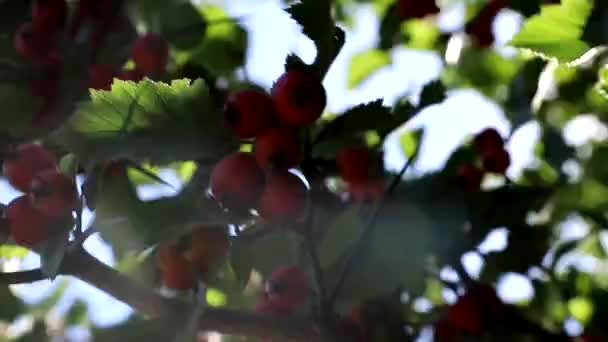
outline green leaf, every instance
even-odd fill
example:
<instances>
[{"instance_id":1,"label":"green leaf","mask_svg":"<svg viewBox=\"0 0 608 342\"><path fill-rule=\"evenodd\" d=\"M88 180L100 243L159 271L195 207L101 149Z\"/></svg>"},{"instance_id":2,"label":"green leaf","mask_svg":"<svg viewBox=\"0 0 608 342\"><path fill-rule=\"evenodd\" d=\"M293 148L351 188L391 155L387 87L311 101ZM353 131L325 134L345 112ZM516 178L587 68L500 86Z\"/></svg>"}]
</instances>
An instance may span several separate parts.
<instances>
[{"instance_id":1,"label":"green leaf","mask_svg":"<svg viewBox=\"0 0 608 342\"><path fill-rule=\"evenodd\" d=\"M368 103L358 105L348 110L331 121L324 127L320 131L315 138L315 143L321 142L327 140L338 140L347 137L363 133L370 130L377 130L380 136L383 137L396 127L399 120L390 113L390 108L383 105L383 100L379 99Z\"/></svg>"},{"instance_id":2,"label":"green leaf","mask_svg":"<svg viewBox=\"0 0 608 342\"><path fill-rule=\"evenodd\" d=\"M159 15L161 31L171 44L178 49L186 50L196 47L203 42L207 29L207 23L205 19L192 3L188 2L172 3L165 6L162 10L162 15Z\"/></svg>"},{"instance_id":3,"label":"green leaf","mask_svg":"<svg viewBox=\"0 0 608 342\"><path fill-rule=\"evenodd\" d=\"M0 320L4 321L11 322L21 315L25 310L25 304L17 297L12 293L9 286L4 285L0 289Z\"/></svg>"},{"instance_id":4,"label":"green leaf","mask_svg":"<svg viewBox=\"0 0 608 342\"><path fill-rule=\"evenodd\" d=\"M249 281L253 267L254 263L253 256L254 254L252 250L247 246L248 242L246 241L242 241L236 240L232 245L230 255L230 264L235 274L238 283L243 289Z\"/></svg>"},{"instance_id":5,"label":"green leaf","mask_svg":"<svg viewBox=\"0 0 608 342\"><path fill-rule=\"evenodd\" d=\"M4 259L15 258L22 259L30 253L30 250L26 248L19 246L13 245L9 245L3 244L5 245L0 245L0 258L6 258Z\"/></svg>"},{"instance_id":6,"label":"green leaf","mask_svg":"<svg viewBox=\"0 0 608 342\"><path fill-rule=\"evenodd\" d=\"M2 115L0 121L0 133L18 136L27 128L34 115L39 108L41 103L40 99L32 97L25 86L6 83L0 84L0 103L2 103Z\"/></svg>"},{"instance_id":7,"label":"green leaf","mask_svg":"<svg viewBox=\"0 0 608 342\"><path fill-rule=\"evenodd\" d=\"M336 215L336 216L327 228L324 236L318 248L319 258L323 269L335 263L349 251L354 243L357 241L363 230L363 223L360 216L358 206L354 206Z\"/></svg>"},{"instance_id":8,"label":"green leaf","mask_svg":"<svg viewBox=\"0 0 608 342\"><path fill-rule=\"evenodd\" d=\"M53 280L58 274L59 268L63 260L69 241L69 233L73 226L72 218L70 216L69 220L63 220L53 225L54 234L46 241L44 246L40 252L41 269L43 274Z\"/></svg>"},{"instance_id":9,"label":"green leaf","mask_svg":"<svg viewBox=\"0 0 608 342\"><path fill-rule=\"evenodd\" d=\"M308 69L309 65L304 62L300 57L292 53L291 53L287 55L285 62L285 71L297 70Z\"/></svg>"},{"instance_id":10,"label":"green leaf","mask_svg":"<svg viewBox=\"0 0 608 342\"><path fill-rule=\"evenodd\" d=\"M300 237L294 233L289 231L276 231L267 234L252 241L245 241L245 243L234 245L231 252L236 248L242 249L243 248L250 249L246 252L240 251L236 253L250 253L253 264L253 269L259 272L265 276L271 273L276 267L287 264L298 263L299 254L299 248L301 245Z\"/></svg>"},{"instance_id":11,"label":"green leaf","mask_svg":"<svg viewBox=\"0 0 608 342\"><path fill-rule=\"evenodd\" d=\"M401 25L401 30L406 38L406 46L413 49L418 49L429 50L434 48L441 33L435 22L423 19L421 20L409 20Z\"/></svg>"},{"instance_id":12,"label":"green leaf","mask_svg":"<svg viewBox=\"0 0 608 342\"><path fill-rule=\"evenodd\" d=\"M303 33L313 41L317 50L317 53L314 64L320 75L324 75L342 47L344 43L344 32L339 28L335 26L331 14L330 0L303 0L293 5L285 10L302 28Z\"/></svg>"},{"instance_id":13,"label":"green leaf","mask_svg":"<svg viewBox=\"0 0 608 342\"><path fill-rule=\"evenodd\" d=\"M379 40L378 47L383 50L388 50L396 43L397 39L397 35L400 31L401 27L401 20L398 15L397 6L395 2L385 10L380 24L379 33Z\"/></svg>"},{"instance_id":14,"label":"green leaf","mask_svg":"<svg viewBox=\"0 0 608 342\"><path fill-rule=\"evenodd\" d=\"M227 301L226 294L221 291L221 290L213 288L208 288L206 294L206 300L208 305L212 307L221 307L226 305Z\"/></svg>"},{"instance_id":15,"label":"green leaf","mask_svg":"<svg viewBox=\"0 0 608 342\"><path fill-rule=\"evenodd\" d=\"M399 140L402 151L407 158L412 158L419 148L420 141L423 134L423 129L418 129L420 130L410 131L406 132L400 136Z\"/></svg>"},{"instance_id":16,"label":"green leaf","mask_svg":"<svg viewBox=\"0 0 608 342\"><path fill-rule=\"evenodd\" d=\"M178 54L178 62L183 62L188 61L194 64L198 64L218 75L226 75L230 74L238 67L244 65L246 57L246 51L248 44L248 35L246 30L229 16L222 7L211 5L202 5L199 9L202 14L212 25L208 26L205 39L196 49L182 54Z\"/></svg>"},{"instance_id":17,"label":"green leaf","mask_svg":"<svg viewBox=\"0 0 608 342\"><path fill-rule=\"evenodd\" d=\"M543 5L540 14L534 16L526 20L521 31L514 36L510 44L516 47L530 49L536 53L546 58L555 58L562 62L570 62L581 56L590 48L581 38L586 21L592 10L592 2L589 0L563 0L561 5Z\"/></svg>"},{"instance_id":18,"label":"green leaf","mask_svg":"<svg viewBox=\"0 0 608 342\"><path fill-rule=\"evenodd\" d=\"M78 159L75 155L70 153L63 156L59 162L59 168L63 174L73 177L77 172L78 171L79 163Z\"/></svg>"},{"instance_id":19,"label":"green leaf","mask_svg":"<svg viewBox=\"0 0 608 342\"><path fill-rule=\"evenodd\" d=\"M219 159L237 146L235 140L224 126L221 111L212 103L208 89L200 79L192 83L186 79L173 81L169 84L147 80L138 83L116 80L111 91L91 91L91 101L83 104L75 115L55 134L54 139L64 147L74 153L84 162L102 161L121 158L156 163L161 163L179 160L206 159L214 160Z\"/></svg>"},{"instance_id":20,"label":"green leaf","mask_svg":"<svg viewBox=\"0 0 608 342\"><path fill-rule=\"evenodd\" d=\"M76 299L69 309L65 315L64 319L66 325L70 326L75 325L82 325L86 323L88 319L88 306L85 301L80 299Z\"/></svg>"},{"instance_id":21,"label":"green leaf","mask_svg":"<svg viewBox=\"0 0 608 342\"><path fill-rule=\"evenodd\" d=\"M446 89L441 80L435 80L425 85L420 96L420 101L418 107L420 110L428 106L442 102L445 98Z\"/></svg>"},{"instance_id":22,"label":"green leaf","mask_svg":"<svg viewBox=\"0 0 608 342\"><path fill-rule=\"evenodd\" d=\"M366 80L375 72L381 68L391 63L391 57L387 51L376 49L370 49L357 53L351 58L349 68L347 85L350 90L354 88Z\"/></svg>"}]
</instances>

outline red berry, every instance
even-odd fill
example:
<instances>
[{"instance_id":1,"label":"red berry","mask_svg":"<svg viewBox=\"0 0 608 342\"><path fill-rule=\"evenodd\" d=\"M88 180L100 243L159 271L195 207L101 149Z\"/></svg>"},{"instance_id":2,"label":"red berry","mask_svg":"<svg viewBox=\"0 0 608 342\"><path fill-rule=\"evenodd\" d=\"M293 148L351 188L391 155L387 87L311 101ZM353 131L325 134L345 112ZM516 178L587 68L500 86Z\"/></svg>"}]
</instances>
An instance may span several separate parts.
<instances>
[{"instance_id":1,"label":"red berry","mask_svg":"<svg viewBox=\"0 0 608 342\"><path fill-rule=\"evenodd\" d=\"M51 32L60 30L65 26L67 18L68 10L67 4L65 0L35 0L32 4L32 24L35 31L40 32Z\"/></svg>"},{"instance_id":2,"label":"red berry","mask_svg":"<svg viewBox=\"0 0 608 342\"><path fill-rule=\"evenodd\" d=\"M308 197L308 190L306 186L300 178L294 174L287 171L283 171L271 175L261 196L259 210L262 217L268 221L276 223L284 223L296 221L301 219L307 207Z\"/></svg>"},{"instance_id":3,"label":"red berry","mask_svg":"<svg viewBox=\"0 0 608 342\"><path fill-rule=\"evenodd\" d=\"M61 54L54 42L54 36L47 32L40 32L34 31L30 23L24 23L15 33L13 39L14 48L20 56L30 61L41 64L58 64L61 60Z\"/></svg>"},{"instance_id":4,"label":"red berry","mask_svg":"<svg viewBox=\"0 0 608 342\"><path fill-rule=\"evenodd\" d=\"M217 201L227 208L237 210L244 210L254 207L258 200L261 192L264 186L264 174L251 154L242 152L237 152L227 156L216 164L212 171L210 178L210 188L213 195Z\"/></svg>"},{"instance_id":5,"label":"red berry","mask_svg":"<svg viewBox=\"0 0 608 342\"><path fill-rule=\"evenodd\" d=\"M378 176L378 166L376 161L367 148L359 146L353 146L344 148L337 153L336 161L341 175L344 180L348 182L357 183L365 182L377 176Z\"/></svg>"},{"instance_id":6,"label":"red berry","mask_svg":"<svg viewBox=\"0 0 608 342\"><path fill-rule=\"evenodd\" d=\"M155 33L147 33L147 34L138 38L134 43L132 50L132 57L137 69L145 75L154 76L160 75L165 69L168 62L169 54L169 47L167 41L161 36Z\"/></svg>"},{"instance_id":7,"label":"red berry","mask_svg":"<svg viewBox=\"0 0 608 342\"><path fill-rule=\"evenodd\" d=\"M302 160L303 156L300 139L297 131L283 127L274 127L267 130L261 135L256 138L254 150L255 157L259 165L265 170L274 169L287 169L296 166Z\"/></svg>"},{"instance_id":8,"label":"red berry","mask_svg":"<svg viewBox=\"0 0 608 342\"><path fill-rule=\"evenodd\" d=\"M497 150L502 149L504 145L504 141L502 137L495 128L487 128L476 134L474 139L473 144L478 153L483 153L487 151L493 150Z\"/></svg>"},{"instance_id":9,"label":"red berry","mask_svg":"<svg viewBox=\"0 0 608 342\"><path fill-rule=\"evenodd\" d=\"M447 316L446 318L450 325L458 331L467 333L478 337L483 331L483 318L481 310L474 298L465 294L464 296L460 298L457 302L448 309Z\"/></svg>"},{"instance_id":10,"label":"red berry","mask_svg":"<svg viewBox=\"0 0 608 342\"><path fill-rule=\"evenodd\" d=\"M112 65L106 64L93 64L89 66L89 74L88 87L91 88L101 90L110 90L114 79L118 74L117 68Z\"/></svg>"},{"instance_id":11,"label":"red berry","mask_svg":"<svg viewBox=\"0 0 608 342\"><path fill-rule=\"evenodd\" d=\"M49 219L33 207L27 195L23 195L10 202L6 210L7 217L10 227L10 233L15 242L19 245L30 248L35 247L48 239L50 232L48 227Z\"/></svg>"},{"instance_id":12,"label":"red berry","mask_svg":"<svg viewBox=\"0 0 608 342\"><path fill-rule=\"evenodd\" d=\"M77 207L78 195L74 181L63 174L56 169L48 169L37 174L32 181L30 197L32 202L32 206L49 217L55 218L64 216Z\"/></svg>"},{"instance_id":13,"label":"red berry","mask_svg":"<svg viewBox=\"0 0 608 342\"><path fill-rule=\"evenodd\" d=\"M397 0L397 9L399 17L404 20L415 18L423 18L428 15L435 14L439 13L440 9L436 4L436 0Z\"/></svg>"},{"instance_id":14,"label":"red berry","mask_svg":"<svg viewBox=\"0 0 608 342\"><path fill-rule=\"evenodd\" d=\"M265 130L274 124L276 118L274 111L273 103L269 95L259 90L250 89L237 92L230 95L226 101L224 108L224 115L228 126L234 131L236 135L242 138L252 138L258 136Z\"/></svg>"},{"instance_id":15,"label":"red berry","mask_svg":"<svg viewBox=\"0 0 608 342\"><path fill-rule=\"evenodd\" d=\"M279 119L286 124L296 127L302 127L307 126L315 122L321 115L326 105L326 93L319 77L312 72L300 70L289 71L280 76L272 88L271 93Z\"/></svg>"},{"instance_id":16,"label":"red berry","mask_svg":"<svg viewBox=\"0 0 608 342\"><path fill-rule=\"evenodd\" d=\"M478 167L474 165L470 164L464 164L459 167L457 172L459 184L463 190L470 192L479 191L484 175L484 171Z\"/></svg>"},{"instance_id":17,"label":"red berry","mask_svg":"<svg viewBox=\"0 0 608 342\"><path fill-rule=\"evenodd\" d=\"M189 247L184 253L185 258L198 270L199 274L205 276L226 257L230 245L229 238L226 226L220 225L203 225L194 230L191 235Z\"/></svg>"},{"instance_id":18,"label":"red berry","mask_svg":"<svg viewBox=\"0 0 608 342\"><path fill-rule=\"evenodd\" d=\"M460 335L456 328L451 325L447 319L441 319L435 323L434 330L434 341L443 342L458 342L460 339Z\"/></svg>"},{"instance_id":19,"label":"red berry","mask_svg":"<svg viewBox=\"0 0 608 342\"><path fill-rule=\"evenodd\" d=\"M139 70L135 69L131 69L129 70L124 70L119 73L116 77L121 80L128 81L138 82L143 79L144 76Z\"/></svg>"},{"instance_id":20,"label":"red berry","mask_svg":"<svg viewBox=\"0 0 608 342\"><path fill-rule=\"evenodd\" d=\"M484 169L489 172L495 173L504 174L510 165L510 161L511 162L509 153L504 149L500 149L496 150L491 150L486 152L482 154L482 160Z\"/></svg>"},{"instance_id":21,"label":"red berry","mask_svg":"<svg viewBox=\"0 0 608 342\"><path fill-rule=\"evenodd\" d=\"M309 278L305 271L297 266L282 266L273 271L265 283L265 297L266 305L277 311L284 312L292 312L302 307L307 300L310 292Z\"/></svg>"},{"instance_id":22,"label":"red berry","mask_svg":"<svg viewBox=\"0 0 608 342\"><path fill-rule=\"evenodd\" d=\"M506 0L491 0L478 14L475 18L466 25L465 30L473 39L474 45L481 47L490 47L494 42L494 35L492 29L492 25L495 18L499 11L506 6Z\"/></svg>"},{"instance_id":23,"label":"red berry","mask_svg":"<svg viewBox=\"0 0 608 342\"><path fill-rule=\"evenodd\" d=\"M157 258L157 263L161 271L161 276L163 284L168 288L179 290L187 290L193 288L196 281L192 266L184 256L180 252L176 243L172 242L165 242L160 245Z\"/></svg>"},{"instance_id":24,"label":"red berry","mask_svg":"<svg viewBox=\"0 0 608 342\"><path fill-rule=\"evenodd\" d=\"M23 192L29 192L33 178L39 173L47 169L52 169L56 168L56 161L53 155L46 150L41 145L31 144L20 144L14 151L10 151L3 162L3 172L12 186L16 189Z\"/></svg>"}]
</instances>

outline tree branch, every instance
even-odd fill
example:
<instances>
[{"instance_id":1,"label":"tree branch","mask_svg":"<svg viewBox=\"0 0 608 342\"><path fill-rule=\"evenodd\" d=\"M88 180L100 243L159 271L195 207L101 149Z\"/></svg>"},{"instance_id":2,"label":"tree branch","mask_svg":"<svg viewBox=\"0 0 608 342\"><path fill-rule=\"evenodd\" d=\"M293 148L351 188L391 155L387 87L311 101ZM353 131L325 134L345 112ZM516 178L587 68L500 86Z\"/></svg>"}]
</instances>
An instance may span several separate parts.
<instances>
[{"instance_id":1,"label":"tree branch","mask_svg":"<svg viewBox=\"0 0 608 342\"><path fill-rule=\"evenodd\" d=\"M154 290L127 277L96 259L83 249L75 251L65 259L62 269L63 273L74 276L92 285L131 306L136 310L152 318L159 317L180 317L191 312L193 305L182 300L163 297ZM320 331L312 321L295 318L288 318L216 308L207 308L201 315L198 325L203 330L210 330L233 335L252 336L280 341L335 341L341 339L334 336L322 337Z\"/></svg>"},{"instance_id":2,"label":"tree branch","mask_svg":"<svg viewBox=\"0 0 608 342\"><path fill-rule=\"evenodd\" d=\"M0 273L0 283L8 285L30 283L39 281L44 280L48 278L42 273L41 269L34 269L32 270L21 271L13 272L4 272Z\"/></svg>"}]
</instances>

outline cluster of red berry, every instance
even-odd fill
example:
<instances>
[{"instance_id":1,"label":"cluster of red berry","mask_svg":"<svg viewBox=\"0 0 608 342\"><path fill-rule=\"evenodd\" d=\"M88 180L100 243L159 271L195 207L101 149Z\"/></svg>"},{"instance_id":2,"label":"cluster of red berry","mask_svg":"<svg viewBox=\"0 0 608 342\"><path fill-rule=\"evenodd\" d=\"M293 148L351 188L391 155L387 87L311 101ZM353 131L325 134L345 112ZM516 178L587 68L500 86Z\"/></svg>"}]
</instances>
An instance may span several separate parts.
<instances>
[{"instance_id":1,"label":"cluster of red berry","mask_svg":"<svg viewBox=\"0 0 608 342\"><path fill-rule=\"evenodd\" d=\"M213 226L205 225L194 230L186 240L182 239L185 243L181 245L180 241L165 241L159 247L157 257L157 264L160 270L162 283L165 287L176 290L185 290L192 289L196 284L196 279L199 278L205 280L209 273L216 266L226 257L229 247L229 242L226 226Z\"/></svg>"},{"instance_id":2,"label":"cluster of red berry","mask_svg":"<svg viewBox=\"0 0 608 342\"><path fill-rule=\"evenodd\" d=\"M338 154L336 160L341 176L347 184L347 190L351 195L355 201L362 201L369 200L376 201L380 199L384 193L385 187L384 180L382 176L382 172L383 168L380 160L367 147L359 146L350 146L342 149Z\"/></svg>"},{"instance_id":3,"label":"cluster of red berry","mask_svg":"<svg viewBox=\"0 0 608 342\"><path fill-rule=\"evenodd\" d=\"M256 208L264 219L278 223L297 220L305 213L308 201L308 189L302 178L287 170L298 165L304 156L300 134L301 129L312 124L321 116L326 104L326 93L319 77L310 70L292 70L284 73L274 84L270 94L254 89L243 90L229 95L225 103L224 112L226 124L241 139L255 139L253 153L237 152L227 156L216 164L210 178L210 189L215 199L226 209L239 211Z\"/></svg>"},{"instance_id":4,"label":"cluster of red berry","mask_svg":"<svg viewBox=\"0 0 608 342\"><path fill-rule=\"evenodd\" d=\"M123 29L127 20L123 13L123 0L102 1L90 0L79 0L75 14L70 17L66 0L34 0L31 9L31 22L24 23L15 33L13 41L16 52L27 61L44 66L44 73L28 81L31 95L43 99L43 106L34 119L34 124L43 125L46 119L54 117L53 109L61 85L65 62L64 53L80 34L86 34L95 52L101 49L109 34ZM138 38L133 44L131 54L136 67L131 70L122 70L122 65L109 64L103 61L94 60L90 63L85 87L97 89L109 89L114 78L137 81L145 76L153 78L158 76L164 71L168 61L169 51L168 44L164 38L154 33L149 33ZM67 18L71 18L69 28Z\"/></svg>"},{"instance_id":5,"label":"cluster of red berry","mask_svg":"<svg viewBox=\"0 0 608 342\"><path fill-rule=\"evenodd\" d=\"M6 155L3 165L3 171L10 184L16 189L25 193L25 194L13 200L8 206L5 213L10 227L10 235L17 244L30 248L34 248L47 240L50 235L54 223L69 216L77 205L78 197L74 180L61 173L57 166L54 156L41 146L36 144L21 144Z\"/></svg>"},{"instance_id":6,"label":"cluster of red berry","mask_svg":"<svg viewBox=\"0 0 608 342\"><path fill-rule=\"evenodd\" d=\"M457 302L448 308L443 318L438 321L435 325L435 340L441 342L459 341L462 336L473 336L478 337L482 335L488 327L503 319L507 311L507 307L500 299L497 295L494 288L489 285L476 285L459 298Z\"/></svg>"},{"instance_id":7,"label":"cluster of red berry","mask_svg":"<svg viewBox=\"0 0 608 342\"><path fill-rule=\"evenodd\" d=\"M467 191L475 191L479 189L485 172L500 174L504 174L510 165L511 161L509 152L504 147L504 140L495 128L486 128L475 136L473 144L475 149L479 155L481 160L481 167L471 163L464 164L459 167L458 172L459 179L461 183L462 188Z\"/></svg>"}]
</instances>

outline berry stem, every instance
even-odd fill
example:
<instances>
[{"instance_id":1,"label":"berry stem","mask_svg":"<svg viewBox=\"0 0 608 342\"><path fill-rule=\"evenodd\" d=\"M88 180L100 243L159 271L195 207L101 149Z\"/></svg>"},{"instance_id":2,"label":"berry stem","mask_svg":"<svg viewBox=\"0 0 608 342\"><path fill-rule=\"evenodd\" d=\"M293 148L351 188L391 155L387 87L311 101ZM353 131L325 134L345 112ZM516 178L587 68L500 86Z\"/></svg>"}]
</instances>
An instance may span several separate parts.
<instances>
[{"instance_id":1,"label":"berry stem","mask_svg":"<svg viewBox=\"0 0 608 342\"><path fill-rule=\"evenodd\" d=\"M329 298L329 308L333 310L335 302L338 296L353 268L361 256L366 244L370 239L373 232L376 221L384 205L386 200L395 190L402 180L403 176L413 162L417 159L418 149L415 150L413 154L405 163L398 174L393 179L382 197L375 206L372 213L364 227L362 234L355 244L351 254L347 260L345 265Z\"/></svg>"},{"instance_id":2,"label":"berry stem","mask_svg":"<svg viewBox=\"0 0 608 342\"><path fill-rule=\"evenodd\" d=\"M36 269L28 270L24 271L8 272L4 272L0 273L0 284L9 285L14 284L18 284L31 283L47 279L47 276L45 276L40 268Z\"/></svg>"}]
</instances>

